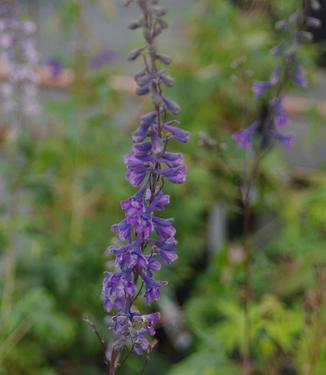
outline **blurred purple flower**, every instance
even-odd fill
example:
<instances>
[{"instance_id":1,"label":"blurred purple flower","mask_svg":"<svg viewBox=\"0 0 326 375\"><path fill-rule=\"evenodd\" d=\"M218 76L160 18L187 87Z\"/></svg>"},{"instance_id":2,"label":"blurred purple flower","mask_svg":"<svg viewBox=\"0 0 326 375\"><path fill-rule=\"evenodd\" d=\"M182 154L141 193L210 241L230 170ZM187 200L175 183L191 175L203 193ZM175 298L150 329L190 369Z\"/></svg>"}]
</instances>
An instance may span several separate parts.
<instances>
[{"instance_id":1,"label":"blurred purple flower","mask_svg":"<svg viewBox=\"0 0 326 375\"><path fill-rule=\"evenodd\" d=\"M276 141L280 142L283 147L287 148L291 148L294 144L294 135L292 134L283 134L274 130L272 130L271 129L270 134Z\"/></svg>"},{"instance_id":2,"label":"blurred purple flower","mask_svg":"<svg viewBox=\"0 0 326 375\"><path fill-rule=\"evenodd\" d=\"M287 127L289 122L289 117L283 106L283 101L281 97L279 97L273 101L272 106L274 113L274 122L275 126L277 129L281 129Z\"/></svg>"},{"instance_id":3,"label":"blurred purple flower","mask_svg":"<svg viewBox=\"0 0 326 375\"><path fill-rule=\"evenodd\" d=\"M232 136L233 138L238 144L240 148L248 149L252 147L253 143L253 137L260 124L260 122L259 121L255 121L252 125L245 129L239 131Z\"/></svg>"},{"instance_id":4,"label":"blurred purple flower","mask_svg":"<svg viewBox=\"0 0 326 375\"><path fill-rule=\"evenodd\" d=\"M290 74L290 76L295 84L304 89L307 88L308 84L307 80L306 73L305 69L299 64L295 58L293 58L292 61L293 66L293 70Z\"/></svg>"},{"instance_id":5,"label":"blurred purple flower","mask_svg":"<svg viewBox=\"0 0 326 375\"><path fill-rule=\"evenodd\" d=\"M311 37L308 32L302 31L307 22L307 18L302 7L287 18L276 23L276 29L285 32L285 37L272 51L272 55L280 60L272 72L269 81L255 81L253 84L253 91L256 96L260 96L265 94L269 94L269 106L266 118L262 121L266 121L266 126L263 126L262 138L268 134L287 148L292 146L295 138L291 135L283 135L279 130L288 126L289 120L288 115L283 106L283 97L286 85L291 81L303 88L307 88L307 80L305 71L298 61L297 54L300 43L310 41ZM253 143L253 136L258 126L259 122L256 121L249 127L234 134L233 138L238 144L240 148L251 148ZM320 26L320 22L311 22L316 27ZM274 119L270 122L270 116Z\"/></svg>"},{"instance_id":6,"label":"blurred purple flower","mask_svg":"<svg viewBox=\"0 0 326 375\"><path fill-rule=\"evenodd\" d=\"M113 50L106 49L104 49L98 53L91 61L90 63L90 67L95 70L99 69L106 65L110 64L115 60L116 56L115 52L111 51Z\"/></svg>"},{"instance_id":7,"label":"blurred purple flower","mask_svg":"<svg viewBox=\"0 0 326 375\"><path fill-rule=\"evenodd\" d=\"M51 76L53 79L57 79L59 77L63 70L63 66L61 62L57 59L53 57L50 57L45 60L45 66L49 67L51 72Z\"/></svg>"},{"instance_id":8,"label":"blurred purple flower","mask_svg":"<svg viewBox=\"0 0 326 375\"><path fill-rule=\"evenodd\" d=\"M272 86L271 82L263 82L255 81L253 84L253 91L256 96L260 96L268 92L269 90Z\"/></svg>"}]
</instances>

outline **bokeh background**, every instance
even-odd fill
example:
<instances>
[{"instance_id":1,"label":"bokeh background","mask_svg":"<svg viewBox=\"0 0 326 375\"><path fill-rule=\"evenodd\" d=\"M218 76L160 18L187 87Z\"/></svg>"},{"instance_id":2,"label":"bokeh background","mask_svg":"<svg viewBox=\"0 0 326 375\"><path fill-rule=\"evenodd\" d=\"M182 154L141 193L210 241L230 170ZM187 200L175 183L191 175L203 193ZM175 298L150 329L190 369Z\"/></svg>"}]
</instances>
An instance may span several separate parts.
<instances>
[{"instance_id":1,"label":"bokeh background","mask_svg":"<svg viewBox=\"0 0 326 375\"><path fill-rule=\"evenodd\" d=\"M103 273L112 261L104 253L113 238L110 227L122 218L119 202L134 192L126 181L123 157L131 147L131 132L136 128L138 119L150 104L147 100L135 96L132 75L139 66L127 62L128 51L142 44L140 33L130 33L126 25L139 14L134 7L124 8L120 0L23 0L18 2L20 18L34 20L37 27L35 38L40 64L40 113L33 119L23 120L18 110L18 122L24 129L23 138L10 130L12 119L2 114L0 120L0 375L99 375L105 373L101 344L84 317L90 318L107 343L110 337L100 296ZM241 243L241 205L239 201L237 181L230 177L224 158L233 164L241 180L248 165L248 154L238 149L231 136L236 131L247 126L264 107L265 103L254 98L251 89L253 79L266 80L276 62L269 52L281 37L274 27L275 22L300 7L300 0L199 0L161 0L168 10L169 28L160 40L160 50L173 58L171 73L177 82L170 95L182 106L181 122L192 134L190 144L181 146L189 168L188 181L184 186L167 187L173 198L166 215L174 218L177 231L179 261L163 270L162 278L170 281L155 309L161 310L162 320L158 329L158 346L150 355L143 373L147 375L240 375L243 347L243 249ZM324 27L316 31L315 42L300 51L300 61L308 70L309 88L303 92L289 86L285 105L291 116L291 130L296 134L296 144L288 151L276 146L264 157L252 198L252 238L254 249L252 269L253 297L251 307L253 373L271 375L326 375L326 268L326 146L326 73L324 69ZM125 375L141 374L145 358L130 354L119 372ZM326 22L324 3L316 15Z\"/></svg>"}]
</instances>

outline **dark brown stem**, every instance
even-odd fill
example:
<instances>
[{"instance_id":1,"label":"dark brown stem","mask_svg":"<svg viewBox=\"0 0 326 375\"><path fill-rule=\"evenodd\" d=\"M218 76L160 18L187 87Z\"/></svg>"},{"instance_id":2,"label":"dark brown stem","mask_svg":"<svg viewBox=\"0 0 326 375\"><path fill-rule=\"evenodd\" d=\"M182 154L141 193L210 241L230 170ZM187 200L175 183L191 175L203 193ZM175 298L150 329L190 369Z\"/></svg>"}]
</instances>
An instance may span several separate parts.
<instances>
[{"instance_id":1,"label":"dark brown stem","mask_svg":"<svg viewBox=\"0 0 326 375\"><path fill-rule=\"evenodd\" d=\"M104 340L100 334L96 326L93 321L91 321L86 315L83 319L85 323L87 323L93 331L97 337L100 343L103 353L104 357L104 361L107 366L109 363L109 361L106 355L106 348Z\"/></svg>"},{"instance_id":2,"label":"dark brown stem","mask_svg":"<svg viewBox=\"0 0 326 375\"><path fill-rule=\"evenodd\" d=\"M119 359L121 352L116 350L113 350L111 358L107 365L108 375L116 375L117 365L117 363Z\"/></svg>"},{"instance_id":3,"label":"dark brown stem","mask_svg":"<svg viewBox=\"0 0 326 375\"><path fill-rule=\"evenodd\" d=\"M146 357L140 373L140 375L143 375L145 371L148 361L148 357Z\"/></svg>"}]
</instances>

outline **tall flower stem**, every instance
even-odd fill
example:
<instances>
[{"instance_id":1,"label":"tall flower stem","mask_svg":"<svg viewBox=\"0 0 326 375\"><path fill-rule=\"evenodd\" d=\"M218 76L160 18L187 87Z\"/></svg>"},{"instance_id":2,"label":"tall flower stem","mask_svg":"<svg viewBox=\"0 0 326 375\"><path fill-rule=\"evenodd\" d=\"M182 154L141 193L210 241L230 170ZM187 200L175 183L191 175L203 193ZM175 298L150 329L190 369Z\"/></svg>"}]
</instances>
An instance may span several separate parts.
<instances>
[{"instance_id":1,"label":"tall flower stem","mask_svg":"<svg viewBox=\"0 0 326 375\"><path fill-rule=\"evenodd\" d=\"M250 307L252 299L252 260L253 256L249 238L251 230L250 218L251 214L251 201L252 189L257 179L261 159L270 146L277 142L288 148L293 144L293 136L289 134L284 134L282 130L288 126L289 120L283 104L283 98L287 85L291 82L302 88L306 88L307 84L305 71L299 63L297 54L300 44L311 40L312 35L305 31L307 26L319 27L319 21L307 15L309 7L309 0L304 0L301 4L301 8L297 10L287 18L276 23L276 29L285 34L283 40L272 51L274 56L280 60L272 73L269 81L261 82L255 81L253 87L254 94L258 97L268 95L265 102L267 110L264 118L256 120L249 128L240 131L233 136L241 148L253 149L253 164L244 187L244 192L241 191L243 214L242 232L243 236L244 260L244 336L243 375L251 375L251 352L252 326L250 316Z\"/></svg>"}]
</instances>

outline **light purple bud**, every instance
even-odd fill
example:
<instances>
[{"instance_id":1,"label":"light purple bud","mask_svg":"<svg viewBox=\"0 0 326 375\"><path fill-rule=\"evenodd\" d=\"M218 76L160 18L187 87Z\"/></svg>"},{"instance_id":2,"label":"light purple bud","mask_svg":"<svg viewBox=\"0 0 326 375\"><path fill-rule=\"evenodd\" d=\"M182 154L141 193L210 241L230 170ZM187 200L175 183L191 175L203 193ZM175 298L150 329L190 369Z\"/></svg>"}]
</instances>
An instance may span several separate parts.
<instances>
[{"instance_id":1,"label":"light purple bud","mask_svg":"<svg viewBox=\"0 0 326 375\"><path fill-rule=\"evenodd\" d=\"M187 143L189 138L190 133L189 132L179 128L169 125L169 123L167 123L163 125L166 130L178 141L183 143Z\"/></svg>"},{"instance_id":2,"label":"light purple bud","mask_svg":"<svg viewBox=\"0 0 326 375\"><path fill-rule=\"evenodd\" d=\"M178 115L180 112L180 108L178 104L172 100L168 98L163 95L162 94L162 99L165 106L168 112L173 113L171 114Z\"/></svg>"},{"instance_id":3,"label":"light purple bud","mask_svg":"<svg viewBox=\"0 0 326 375\"><path fill-rule=\"evenodd\" d=\"M143 47L144 48L140 48L133 51L129 53L128 58L129 61L133 61L137 59L143 52L145 48Z\"/></svg>"}]
</instances>

